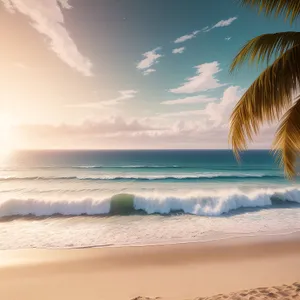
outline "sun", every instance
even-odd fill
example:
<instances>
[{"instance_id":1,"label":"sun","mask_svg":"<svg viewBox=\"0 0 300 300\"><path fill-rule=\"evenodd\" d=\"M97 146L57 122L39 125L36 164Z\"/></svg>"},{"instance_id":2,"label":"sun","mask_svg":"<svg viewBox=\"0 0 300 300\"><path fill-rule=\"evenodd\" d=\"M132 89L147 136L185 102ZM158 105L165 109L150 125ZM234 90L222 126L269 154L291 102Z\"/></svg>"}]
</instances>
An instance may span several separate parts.
<instances>
[{"instance_id":1,"label":"sun","mask_svg":"<svg viewBox=\"0 0 300 300\"><path fill-rule=\"evenodd\" d=\"M6 156L11 153L11 152L13 148L13 118L8 115L0 114L0 157L2 157Z\"/></svg>"}]
</instances>

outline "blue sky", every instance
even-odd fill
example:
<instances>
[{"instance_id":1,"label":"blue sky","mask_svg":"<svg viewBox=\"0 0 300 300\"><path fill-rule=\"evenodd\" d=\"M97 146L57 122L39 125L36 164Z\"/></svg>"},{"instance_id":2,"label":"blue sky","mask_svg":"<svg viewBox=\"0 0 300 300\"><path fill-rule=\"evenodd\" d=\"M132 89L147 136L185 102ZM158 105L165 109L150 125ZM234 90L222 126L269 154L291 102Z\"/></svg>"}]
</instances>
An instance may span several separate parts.
<instances>
[{"instance_id":1,"label":"blue sky","mask_svg":"<svg viewBox=\"0 0 300 300\"><path fill-rule=\"evenodd\" d=\"M0 90L2 118L7 126L2 125L7 134L9 124L11 138L4 140L15 148L227 148L228 121L230 113L244 91L262 70L245 66L240 72L232 75L228 70L232 59L245 42L258 35L280 31L297 30L282 19L267 18L246 7L241 7L233 0L78 0L0 0L0 34L6 42L1 52L1 79ZM267 128L252 147L263 148L269 147L274 129Z\"/></svg>"}]
</instances>

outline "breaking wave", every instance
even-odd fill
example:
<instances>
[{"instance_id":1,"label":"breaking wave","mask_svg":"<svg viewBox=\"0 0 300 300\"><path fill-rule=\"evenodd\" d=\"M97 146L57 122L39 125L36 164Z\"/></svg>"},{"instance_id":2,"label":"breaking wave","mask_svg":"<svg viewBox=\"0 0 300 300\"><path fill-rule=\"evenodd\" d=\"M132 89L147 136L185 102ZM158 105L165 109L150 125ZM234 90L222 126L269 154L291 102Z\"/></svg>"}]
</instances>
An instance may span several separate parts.
<instances>
[{"instance_id":1,"label":"breaking wave","mask_svg":"<svg viewBox=\"0 0 300 300\"><path fill-rule=\"evenodd\" d=\"M288 202L300 204L300 189L292 189L275 190L269 189L259 189L249 193L244 193L239 190L213 191L200 191L195 194L182 196L178 195L171 195L139 194L135 195L127 194L119 194L109 197L97 198L55 200L37 199L0 199L0 217L21 216L50 216L61 215L65 216L94 215L127 215L143 213L144 214L157 214L166 215L176 213L188 214L202 216L219 216L238 209L245 208L271 208Z\"/></svg>"},{"instance_id":2,"label":"breaking wave","mask_svg":"<svg viewBox=\"0 0 300 300\"><path fill-rule=\"evenodd\" d=\"M26 180L45 180L43 181L52 180L83 180L90 181L94 180L103 181L126 181L130 180L139 181L189 181L193 180L199 181L215 179L220 180L227 180L250 179L274 179L283 178L283 175L254 174L246 174L206 173L200 174L192 174L186 175L182 174L174 175L100 175L84 177L76 176L72 176L46 177L40 176L18 177L14 177L10 176L4 177L0 177L0 181Z\"/></svg>"},{"instance_id":3,"label":"breaking wave","mask_svg":"<svg viewBox=\"0 0 300 300\"><path fill-rule=\"evenodd\" d=\"M195 168L193 167L188 167L190 166L183 167L185 166L171 165L133 165L115 166L106 166L102 165L104 166L73 166L70 168L79 169L161 169L159 168L164 169L183 168Z\"/></svg>"}]
</instances>

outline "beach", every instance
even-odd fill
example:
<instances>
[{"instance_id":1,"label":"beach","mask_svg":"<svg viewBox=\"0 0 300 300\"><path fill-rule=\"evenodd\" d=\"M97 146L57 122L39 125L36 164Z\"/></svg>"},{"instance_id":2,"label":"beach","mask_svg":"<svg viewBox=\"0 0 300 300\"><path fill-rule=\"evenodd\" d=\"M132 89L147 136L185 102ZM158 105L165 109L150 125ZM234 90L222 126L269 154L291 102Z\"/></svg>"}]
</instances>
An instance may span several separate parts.
<instances>
[{"instance_id":1,"label":"beach","mask_svg":"<svg viewBox=\"0 0 300 300\"><path fill-rule=\"evenodd\" d=\"M0 300L266 300L271 299L300 300L300 113L300 33L294 25L300 16L300 0L273 1L229 0L164 0L0 0L0 36L4 36L0 59ZM249 68L255 62L263 67L239 70L248 61Z\"/></svg>"},{"instance_id":2,"label":"beach","mask_svg":"<svg viewBox=\"0 0 300 300\"><path fill-rule=\"evenodd\" d=\"M249 151L243 154L243 164L239 167L231 151L223 150L207 151L203 150L133 151L28 151L17 153L0 168L0 300L53 300L78 299L99 300L163 299L185 300L206 297L213 299L243 299L260 300L266 297L277 299L297 299L299 293L300 271L300 179L291 182L286 180L268 151Z\"/></svg>"},{"instance_id":3,"label":"beach","mask_svg":"<svg viewBox=\"0 0 300 300\"><path fill-rule=\"evenodd\" d=\"M300 235L296 233L290 235L238 238L208 242L153 246L133 247L114 247L71 249L53 249L5 250L0 252L0 294L5 300L26 299L34 300L39 299L106 299L110 300L131 299L142 297L169 299L192 299L220 294L227 294L238 291L267 287L287 285L280 288L262 291L278 299L299 299L300 295L299 286L294 282L300 282ZM255 291L251 293L245 299L260 299Z\"/></svg>"}]
</instances>

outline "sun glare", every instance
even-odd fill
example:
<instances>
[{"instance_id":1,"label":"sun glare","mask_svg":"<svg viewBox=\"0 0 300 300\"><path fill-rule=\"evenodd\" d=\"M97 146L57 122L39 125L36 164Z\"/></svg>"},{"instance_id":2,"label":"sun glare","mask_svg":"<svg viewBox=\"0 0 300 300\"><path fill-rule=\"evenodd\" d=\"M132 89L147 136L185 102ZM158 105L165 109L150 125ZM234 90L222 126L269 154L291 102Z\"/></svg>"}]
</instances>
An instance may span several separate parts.
<instances>
[{"instance_id":1,"label":"sun glare","mask_svg":"<svg viewBox=\"0 0 300 300\"><path fill-rule=\"evenodd\" d=\"M13 147L13 136L12 127L13 121L11 117L7 115L0 115L0 158L8 155L12 151Z\"/></svg>"}]
</instances>

